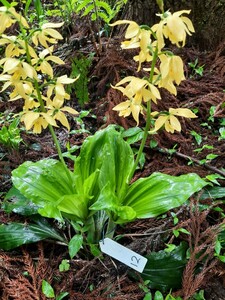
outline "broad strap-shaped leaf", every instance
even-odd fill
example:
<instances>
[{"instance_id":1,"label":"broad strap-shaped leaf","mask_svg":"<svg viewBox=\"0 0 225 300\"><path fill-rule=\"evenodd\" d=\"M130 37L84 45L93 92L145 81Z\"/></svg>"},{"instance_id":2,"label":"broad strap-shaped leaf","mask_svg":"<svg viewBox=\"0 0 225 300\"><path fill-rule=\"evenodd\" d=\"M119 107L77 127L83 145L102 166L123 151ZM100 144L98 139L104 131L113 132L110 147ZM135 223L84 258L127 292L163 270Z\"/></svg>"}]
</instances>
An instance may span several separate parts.
<instances>
[{"instance_id":1,"label":"broad strap-shaped leaf","mask_svg":"<svg viewBox=\"0 0 225 300\"><path fill-rule=\"evenodd\" d=\"M83 144L78 158L75 164L76 186L77 191L81 187L84 182L91 174L97 170L100 170L98 183L99 189L102 189L105 185L109 183L112 190L119 198L123 198L126 192L128 184L128 177L134 163L133 158L133 153L131 148L123 139L121 133L117 132L114 126L111 125L104 129L97 132L92 136L86 139Z\"/></svg>"},{"instance_id":2,"label":"broad strap-shaped leaf","mask_svg":"<svg viewBox=\"0 0 225 300\"><path fill-rule=\"evenodd\" d=\"M112 216L115 223L125 223L134 220L136 217L136 213L132 207L128 206L121 205L120 201L110 187L110 183L108 183L101 191L97 201L88 209L98 211L103 210L107 212Z\"/></svg>"},{"instance_id":3,"label":"broad strap-shaped leaf","mask_svg":"<svg viewBox=\"0 0 225 300\"><path fill-rule=\"evenodd\" d=\"M12 180L14 185L20 192L23 195L37 205L44 206L47 202L54 203L60 198L64 195L73 194L75 192L72 181L73 173L68 170L71 175L71 179L68 178L67 173L62 163L56 160L52 159L44 159L37 162L25 162L12 172Z\"/></svg>"},{"instance_id":4,"label":"broad strap-shaped leaf","mask_svg":"<svg viewBox=\"0 0 225 300\"><path fill-rule=\"evenodd\" d=\"M164 291L181 287L183 271L187 262L186 257L186 253L188 246L186 243L182 242L176 249L168 253L163 250L158 252L153 252L146 256L148 261L144 270L141 275L144 280L149 280L149 287L154 289L158 289L164 292Z\"/></svg>"},{"instance_id":5,"label":"broad strap-shaped leaf","mask_svg":"<svg viewBox=\"0 0 225 300\"><path fill-rule=\"evenodd\" d=\"M12 187L8 192L1 207L6 213L11 213L12 211L15 213L25 216L30 216L38 213L38 208L40 208L24 196L13 186Z\"/></svg>"},{"instance_id":6,"label":"broad strap-shaped leaf","mask_svg":"<svg viewBox=\"0 0 225 300\"><path fill-rule=\"evenodd\" d=\"M47 202L47 203L38 209L38 212L41 216L49 218L53 218L59 221L60 222L64 222L63 217L60 211L56 206L54 203L51 203Z\"/></svg>"},{"instance_id":7,"label":"broad strap-shaped leaf","mask_svg":"<svg viewBox=\"0 0 225 300\"><path fill-rule=\"evenodd\" d=\"M122 204L132 207L136 213L138 218L146 218L155 217L168 211L173 208L181 206L190 196L201 189L208 184L196 174L192 173L179 176L171 176L166 174L160 173L153 173L152 175L146 178L141 178L136 181L130 186L126 196Z\"/></svg>"},{"instance_id":8,"label":"broad strap-shaped leaf","mask_svg":"<svg viewBox=\"0 0 225 300\"><path fill-rule=\"evenodd\" d=\"M79 188L80 194L74 194L64 195L57 200L53 203L47 203L41 208L38 211L41 215L50 218L54 218L62 221L62 215L68 217L73 220L85 221L88 217L90 212L88 209L91 204L91 201L93 197L93 190L96 184L99 172L97 171L93 173L83 182L82 187Z\"/></svg>"},{"instance_id":9,"label":"broad strap-shaped leaf","mask_svg":"<svg viewBox=\"0 0 225 300\"><path fill-rule=\"evenodd\" d=\"M50 225L43 219L39 219L36 224L24 224L20 223L0 224L0 249L9 250L18 247L22 245L36 242L42 240L47 239L52 239L61 241L67 243L63 236L62 236Z\"/></svg>"},{"instance_id":10,"label":"broad strap-shaped leaf","mask_svg":"<svg viewBox=\"0 0 225 300\"><path fill-rule=\"evenodd\" d=\"M200 195L200 199L204 200L208 198L213 199L217 199L215 200L219 199L223 201L225 200L225 187L217 186L210 186L204 189L202 194Z\"/></svg>"},{"instance_id":11,"label":"broad strap-shaped leaf","mask_svg":"<svg viewBox=\"0 0 225 300\"><path fill-rule=\"evenodd\" d=\"M88 216L88 204L89 200L86 195L80 195L74 194L76 195L66 195L60 198L58 205L57 203L57 208L63 213L70 215L70 219L75 219L85 221Z\"/></svg>"}]
</instances>

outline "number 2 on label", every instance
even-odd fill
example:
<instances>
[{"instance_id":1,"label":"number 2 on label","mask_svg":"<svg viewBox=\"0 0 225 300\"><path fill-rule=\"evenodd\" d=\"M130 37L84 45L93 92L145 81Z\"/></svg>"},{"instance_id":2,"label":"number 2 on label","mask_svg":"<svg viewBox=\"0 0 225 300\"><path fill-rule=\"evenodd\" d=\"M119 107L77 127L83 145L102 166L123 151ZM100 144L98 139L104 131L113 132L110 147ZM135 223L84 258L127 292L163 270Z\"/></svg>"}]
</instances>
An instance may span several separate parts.
<instances>
[{"instance_id":1,"label":"number 2 on label","mask_svg":"<svg viewBox=\"0 0 225 300\"><path fill-rule=\"evenodd\" d=\"M138 259L136 256L132 256L131 259L132 262L130 264L136 267L138 267L139 262L141 258Z\"/></svg>"}]
</instances>

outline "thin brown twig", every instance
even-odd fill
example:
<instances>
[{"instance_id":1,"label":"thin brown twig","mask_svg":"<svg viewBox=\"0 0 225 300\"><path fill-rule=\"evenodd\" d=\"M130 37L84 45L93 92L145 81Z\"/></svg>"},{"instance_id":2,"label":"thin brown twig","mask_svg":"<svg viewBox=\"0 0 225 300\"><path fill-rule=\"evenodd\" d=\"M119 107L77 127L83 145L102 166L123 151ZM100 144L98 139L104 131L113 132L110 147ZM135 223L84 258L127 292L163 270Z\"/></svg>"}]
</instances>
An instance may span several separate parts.
<instances>
[{"instance_id":1,"label":"thin brown twig","mask_svg":"<svg viewBox=\"0 0 225 300\"><path fill-rule=\"evenodd\" d=\"M197 159L182 153L175 151L172 154L173 156L173 154L177 156L196 163L199 165L203 166L212 171L220 175L225 177L225 172L221 170L206 163L202 163L201 161ZM157 149L160 153L171 154L170 149L162 148L157 148Z\"/></svg>"}]
</instances>

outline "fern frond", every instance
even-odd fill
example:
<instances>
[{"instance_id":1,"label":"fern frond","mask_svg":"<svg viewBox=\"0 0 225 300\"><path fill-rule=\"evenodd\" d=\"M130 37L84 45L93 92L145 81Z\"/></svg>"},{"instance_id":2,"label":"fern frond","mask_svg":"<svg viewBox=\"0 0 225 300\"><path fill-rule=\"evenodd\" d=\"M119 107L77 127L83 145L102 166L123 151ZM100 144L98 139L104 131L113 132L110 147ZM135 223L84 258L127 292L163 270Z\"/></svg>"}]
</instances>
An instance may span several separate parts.
<instances>
[{"instance_id":1,"label":"fern frond","mask_svg":"<svg viewBox=\"0 0 225 300\"><path fill-rule=\"evenodd\" d=\"M91 20L94 21L98 18L102 19L104 22L108 24L113 17L118 13L118 11L123 3L128 0L120 0L115 8L112 8L106 1L98 0L83 0L78 2L76 8L75 7L76 13L83 11L82 16L87 16L89 13L91 16Z\"/></svg>"},{"instance_id":2,"label":"fern frond","mask_svg":"<svg viewBox=\"0 0 225 300\"><path fill-rule=\"evenodd\" d=\"M84 16L88 15L91 11L93 11L95 7L94 4L90 4L85 10L83 14L81 15Z\"/></svg>"},{"instance_id":3,"label":"fern frond","mask_svg":"<svg viewBox=\"0 0 225 300\"><path fill-rule=\"evenodd\" d=\"M113 11L112 10L110 6L107 2L103 1L96 0L95 3L97 8L104 9L108 15L111 15Z\"/></svg>"},{"instance_id":4,"label":"fern frond","mask_svg":"<svg viewBox=\"0 0 225 300\"><path fill-rule=\"evenodd\" d=\"M78 4L76 8L76 12L79 12L83 9L88 5L94 2L91 0L84 0Z\"/></svg>"}]
</instances>

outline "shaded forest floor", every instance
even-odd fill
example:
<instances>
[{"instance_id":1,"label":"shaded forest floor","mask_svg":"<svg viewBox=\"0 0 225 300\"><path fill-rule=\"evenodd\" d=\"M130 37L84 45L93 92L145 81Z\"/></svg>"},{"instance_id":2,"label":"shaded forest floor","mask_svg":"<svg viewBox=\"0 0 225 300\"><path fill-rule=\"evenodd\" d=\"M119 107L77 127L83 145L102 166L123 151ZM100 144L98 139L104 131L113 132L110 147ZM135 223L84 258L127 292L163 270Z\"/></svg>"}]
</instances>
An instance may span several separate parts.
<instances>
[{"instance_id":1,"label":"shaded forest floor","mask_svg":"<svg viewBox=\"0 0 225 300\"><path fill-rule=\"evenodd\" d=\"M154 136L158 147L150 148L148 142L145 151L145 163L143 168L137 171L134 180L140 177L145 177L156 171L172 175L178 175L194 172L204 177L213 173L225 177L224 161L225 157L225 144L223 138L218 138L221 134L221 128L225 126L225 42L216 51L208 53L202 53L195 49L183 49L178 51L185 63L185 71L186 79L178 88L177 98L162 89L162 99L158 103L158 110L166 110L170 107L184 107L197 109L198 118L193 120L182 120L182 133L169 134L164 131ZM44 241L37 244L24 247L8 252L0 252L0 299L22 299L26 300L37 299L47 299L41 292L41 283L44 278L54 286L56 293L63 290L70 293L69 299L102 299L129 300L142 299L145 294L137 282L128 276L129 270L123 265L107 257L102 260L96 258L92 259L80 256L70 261L70 269L65 272L59 272L59 265L62 259L68 259L67 249L63 246ZM127 129L136 125L132 119L119 118L112 108L122 100L121 94L111 88L109 84L115 84L120 80L122 75L135 75L137 66L132 59L134 53L120 50L120 38L115 36L111 39L102 38L102 50L94 57L89 74L90 79L88 84L90 101L82 107L78 104L74 91L71 92L70 106L79 111L83 110L91 112L81 119L70 117L71 133L61 128L56 130L62 149L67 152L66 144L80 146L88 135L110 124L117 124ZM117 229L116 235L124 235L121 243L141 254L163 249L166 243L173 240L171 232L174 227L172 214L168 213L164 218L142 220L128 224L124 227ZM19 150L9 150L0 144L0 192L7 192L11 185L10 177L11 171L23 162L29 160L35 161L47 157L57 158L57 153L48 132L38 135L27 133L21 128L21 135L24 141L20 146ZM224 265L212 257L211 261L206 266L200 277L193 274L194 268L185 273L182 287L176 295L191 295L199 289L205 289L205 300L225 300L225 274ZM62 45L56 50L65 56L66 65L62 67L57 67L56 73L71 75L71 57L97 52L90 38L82 38L84 27L79 28L67 37L67 44ZM203 237L205 232L219 222L217 214L209 210L204 214L198 211L192 216L189 207L185 206L176 211L180 224L195 224ZM0 123L0 127L6 124L9 116L20 111L22 107L22 102L7 102L7 95L0 95L0 112L4 113L5 121ZM0 210L0 223L6 223L19 218L13 214L9 215ZM188 64L198 59L198 66L204 66L203 76L199 76ZM214 160L207 160L203 165L202 160L212 153L218 156ZM221 186L225 186L225 179L217 179ZM67 158L67 163L72 169L73 164L71 160ZM180 240L186 240L190 242L187 237L181 235ZM199 199L192 199L194 206ZM169 228L170 234L164 234ZM203 148L204 144L212 146ZM139 147L137 142L133 147ZM194 228L188 228L194 233ZM142 119L140 125L145 124ZM201 151L195 150L202 147ZM192 275L193 281L189 281ZM208 199L210 205L212 200ZM222 203L220 207L225 208Z\"/></svg>"}]
</instances>

